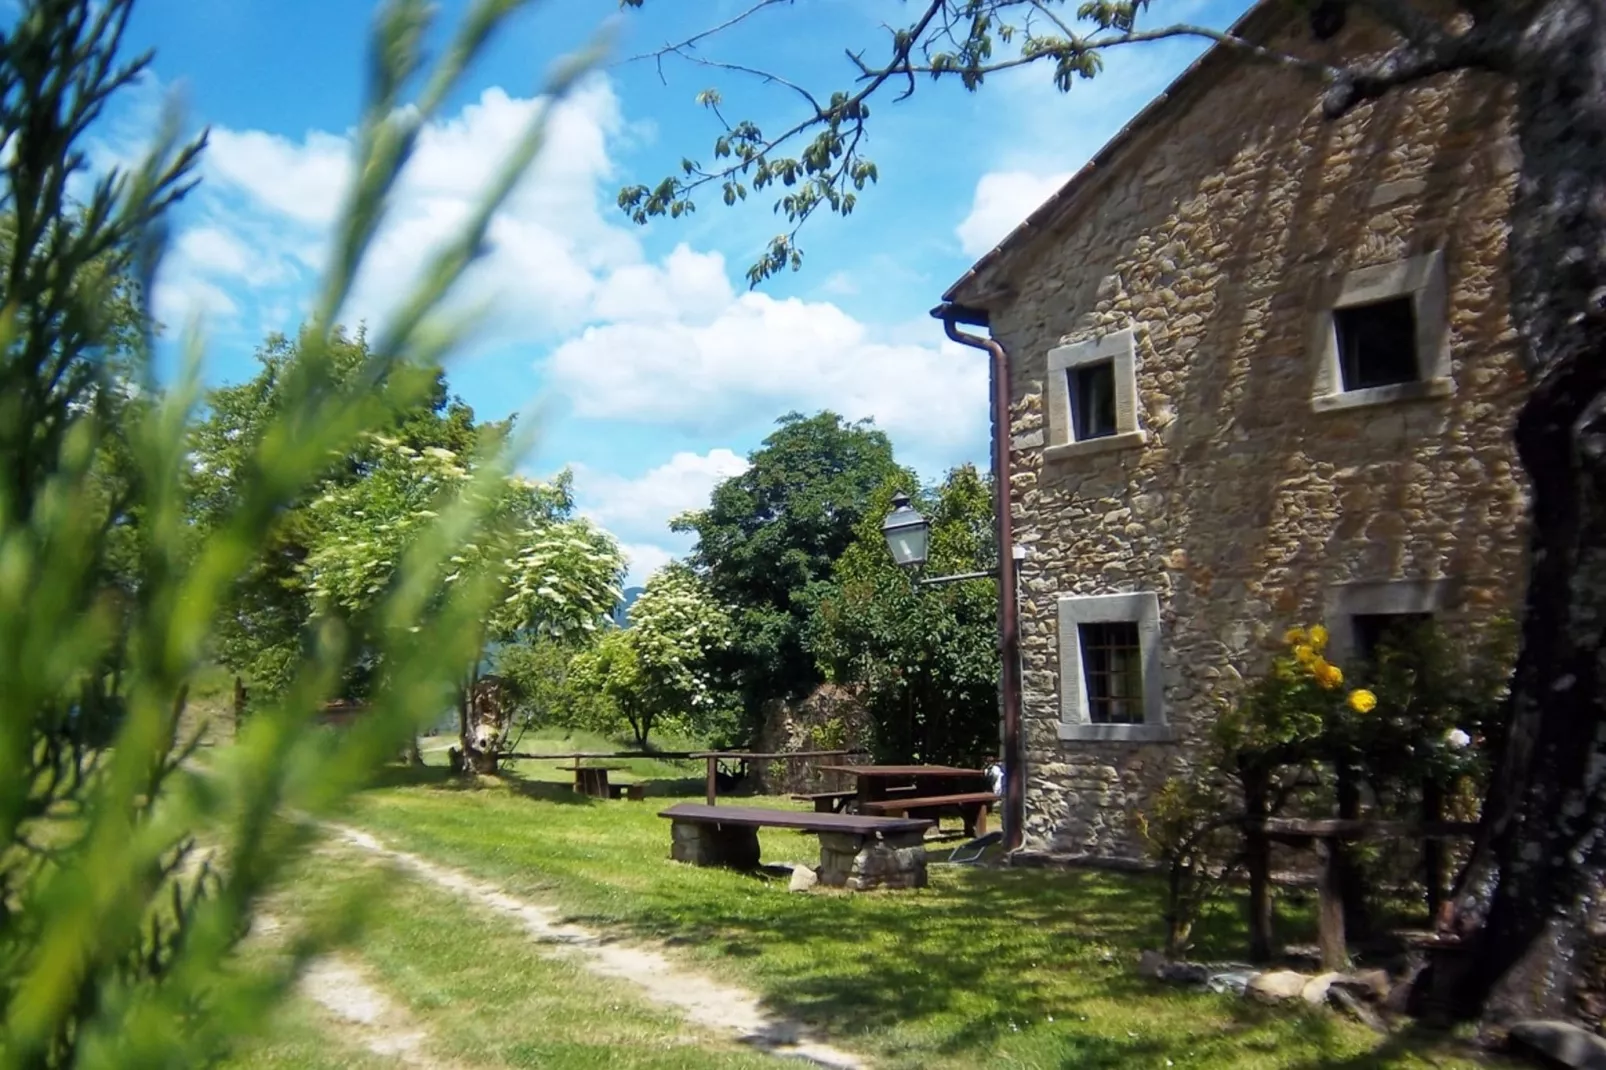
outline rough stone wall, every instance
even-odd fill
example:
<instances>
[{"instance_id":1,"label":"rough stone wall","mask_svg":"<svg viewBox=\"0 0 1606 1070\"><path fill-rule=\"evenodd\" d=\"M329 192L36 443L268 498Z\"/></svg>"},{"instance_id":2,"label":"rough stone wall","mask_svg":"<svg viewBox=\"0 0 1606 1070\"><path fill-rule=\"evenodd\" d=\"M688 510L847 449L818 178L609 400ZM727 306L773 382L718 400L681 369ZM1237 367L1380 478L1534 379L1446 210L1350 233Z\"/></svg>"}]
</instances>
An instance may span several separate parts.
<instances>
[{"instance_id":1,"label":"rough stone wall","mask_svg":"<svg viewBox=\"0 0 1606 1070\"><path fill-rule=\"evenodd\" d=\"M1071 217L1004 268L1013 297L985 302L1012 361L1013 491L1017 537L1031 552L1023 564L1024 731L1028 750L1026 847L1055 854L1130 857L1139 854L1130 816L1162 781L1194 759L1198 737L1238 675L1260 671L1286 627L1321 620L1327 586L1352 581L1456 578L1462 595L1441 618L1454 629L1514 608L1520 595L1524 486L1509 439L1521 385L1503 275L1506 226L1515 162L1499 89L1477 76L1438 79L1329 123L1319 115L1317 87L1290 71L1241 62L1112 161ZM1443 249L1455 391L1451 397L1329 412L1312 411L1317 365L1310 324L1334 274ZM1153 591L1160 597L1166 716L1180 739L1154 744L1061 742L1057 597ZM1136 329L1138 417L1149 440L1132 448L1045 462L1045 356L1053 347L1129 327ZM1340 48L1372 48L1376 43L1354 17Z\"/></svg>"},{"instance_id":2,"label":"rough stone wall","mask_svg":"<svg viewBox=\"0 0 1606 1070\"><path fill-rule=\"evenodd\" d=\"M874 736L874 722L852 690L835 684L823 684L795 706L776 701L768 705L757 751L764 753L784 753L806 751L848 749L871 753ZM834 790L847 786L837 774L824 774L815 769L818 764L840 764L842 759L823 760L799 759L763 762L757 770L757 790L774 795Z\"/></svg>"}]
</instances>

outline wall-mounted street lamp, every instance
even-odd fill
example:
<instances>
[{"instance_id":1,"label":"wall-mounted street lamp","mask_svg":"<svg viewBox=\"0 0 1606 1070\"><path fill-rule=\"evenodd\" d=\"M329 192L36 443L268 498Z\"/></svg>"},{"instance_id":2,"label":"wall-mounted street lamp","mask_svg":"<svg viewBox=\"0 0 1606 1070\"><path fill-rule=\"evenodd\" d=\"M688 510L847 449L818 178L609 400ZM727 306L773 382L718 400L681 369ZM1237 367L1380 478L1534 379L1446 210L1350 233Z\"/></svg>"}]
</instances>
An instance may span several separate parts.
<instances>
[{"instance_id":1,"label":"wall-mounted street lamp","mask_svg":"<svg viewBox=\"0 0 1606 1070\"><path fill-rule=\"evenodd\" d=\"M909 497L900 492L893 499L893 509L882 525L883 534L894 562L900 566L911 570L922 568L928 560L930 521L911 505ZM987 570L932 577L918 577L914 581L917 586L935 586L980 579L998 579L997 567ZM1025 546L1016 545L1012 548L1014 559L1019 560L1025 557Z\"/></svg>"},{"instance_id":2,"label":"wall-mounted street lamp","mask_svg":"<svg viewBox=\"0 0 1606 1070\"><path fill-rule=\"evenodd\" d=\"M983 579L1000 581L1000 652L1003 659L1001 698L1004 771L1004 833L1007 850L1021 846L1024 809L1023 764L1020 760L1019 649L1014 637L1018 635L1017 602L1013 588L1018 578L1018 562L1026 557L1026 547L1009 541L1008 558L1001 558L992 569L932 577L918 576L913 581L916 586L933 586ZM930 521L911 505L908 495L900 493L893 498L893 508L881 526L893 562L912 572L923 568L928 558Z\"/></svg>"},{"instance_id":3,"label":"wall-mounted street lamp","mask_svg":"<svg viewBox=\"0 0 1606 1070\"><path fill-rule=\"evenodd\" d=\"M929 540L930 522L911 505L909 497L900 492L893 499L893 510L886 518L882 526L883 534L895 563L901 567L913 568L923 566L927 558Z\"/></svg>"}]
</instances>

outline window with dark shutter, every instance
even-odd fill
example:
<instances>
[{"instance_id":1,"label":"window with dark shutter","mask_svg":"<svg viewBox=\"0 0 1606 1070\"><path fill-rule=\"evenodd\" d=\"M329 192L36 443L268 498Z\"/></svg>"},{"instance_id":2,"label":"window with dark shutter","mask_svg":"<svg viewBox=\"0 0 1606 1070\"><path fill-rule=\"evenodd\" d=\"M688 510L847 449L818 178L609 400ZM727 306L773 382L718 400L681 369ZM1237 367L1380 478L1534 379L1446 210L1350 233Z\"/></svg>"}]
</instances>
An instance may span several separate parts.
<instances>
[{"instance_id":1,"label":"window with dark shutter","mask_svg":"<svg viewBox=\"0 0 1606 1070\"><path fill-rule=\"evenodd\" d=\"M1352 391L1417 381L1420 377L1417 344L1416 320L1412 298L1407 296L1368 304L1335 309L1333 315L1343 390Z\"/></svg>"},{"instance_id":2,"label":"window with dark shutter","mask_svg":"<svg viewBox=\"0 0 1606 1070\"><path fill-rule=\"evenodd\" d=\"M1106 361L1067 369L1073 440L1080 441L1111 436L1117 433L1114 361Z\"/></svg>"},{"instance_id":3,"label":"window with dark shutter","mask_svg":"<svg viewBox=\"0 0 1606 1070\"><path fill-rule=\"evenodd\" d=\"M1394 614L1368 614L1356 615L1351 618L1355 641L1355 653L1361 662L1371 663L1376 661L1379 650L1386 646L1406 643L1415 629L1431 623L1433 619L1432 613L1398 613Z\"/></svg>"}]
</instances>

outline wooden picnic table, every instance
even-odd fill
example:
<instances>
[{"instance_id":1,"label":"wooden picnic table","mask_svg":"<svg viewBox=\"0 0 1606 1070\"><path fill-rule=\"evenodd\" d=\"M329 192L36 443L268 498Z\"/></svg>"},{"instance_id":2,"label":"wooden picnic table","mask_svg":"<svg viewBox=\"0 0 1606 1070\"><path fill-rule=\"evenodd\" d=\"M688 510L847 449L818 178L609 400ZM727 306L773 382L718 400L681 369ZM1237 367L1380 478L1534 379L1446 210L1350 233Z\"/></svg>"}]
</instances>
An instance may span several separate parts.
<instances>
[{"instance_id":1,"label":"wooden picnic table","mask_svg":"<svg viewBox=\"0 0 1606 1070\"><path fill-rule=\"evenodd\" d=\"M774 752L726 751L694 752L690 757L706 759L706 804L711 806L716 804L718 774L720 763L737 763L739 771L737 776L744 780L749 772L750 763L759 760L791 760L830 757L849 757L866 752L860 750L838 749L830 750Z\"/></svg>"},{"instance_id":2,"label":"wooden picnic table","mask_svg":"<svg viewBox=\"0 0 1606 1070\"><path fill-rule=\"evenodd\" d=\"M623 765L583 765L577 761L571 765L561 765L556 768L565 771L572 771L574 775L573 787L578 793L605 799L612 797L608 776L609 771L622 771L628 767Z\"/></svg>"},{"instance_id":3,"label":"wooden picnic table","mask_svg":"<svg viewBox=\"0 0 1606 1070\"><path fill-rule=\"evenodd\" d=\"M938 789L938 793L947 794L947 789L962 786L964 781L976 781L985 786L986 776L985 771L941 765L845 764L820 767L821 771L843 773L856 779L858 800L862 803L887 798L901 790L914 790L916 794L929 794L927 788Z\"/></svg>"},{"instance_id":4,"label":"wooden picnic table","mask_svg":"<svg viewBox=\"0 0 1606 1070\"><path fill-rule=\"evenodd\" d=\"M950 766L917 764L853 765L821 766L822 771L844 773L856 780L855 810L862 814L881 813L899 815L925 810L933 813L959 811L967 834L975 834L978 828L984 828L987 807L994 799L984 771Z\"/></svg>"}]
</instances>

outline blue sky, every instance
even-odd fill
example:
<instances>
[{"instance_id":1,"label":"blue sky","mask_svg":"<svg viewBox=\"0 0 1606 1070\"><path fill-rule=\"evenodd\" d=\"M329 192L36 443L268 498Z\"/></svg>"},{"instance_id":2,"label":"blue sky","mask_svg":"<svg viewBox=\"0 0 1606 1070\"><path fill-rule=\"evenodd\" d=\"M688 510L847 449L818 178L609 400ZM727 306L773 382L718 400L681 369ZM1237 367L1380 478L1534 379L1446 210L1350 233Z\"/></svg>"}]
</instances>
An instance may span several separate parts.
<instances>
[{"instance_id":1,"label":"blue sky","mask_svg":"<svg viewBox=\"0 0 1606 1070\"><path fill-rule=\"evenodd\" d=\"M762 196L733 211L709 196L692 218L636 227L613 204L620 184L661 179L684 155L708 161L716 122L693 101L698 90L719 87L728 113L780 129L797 115L785 93L708 67L618 61L723 21L752 2L651 0L614 20L612 61L561 108L549 150L493 229L490 253L465 282L465 298L495 308L476 344L448 369L453 388L488 419L532 410L541 435L527 468L538 474L573 467L581 509L615 533L632 558L632 583L689 545L666 529L669 517L702 504L715 480L735 473L784 411L829 409L874 420L893 437L900 459L932 478L959 462L987 460L986 368L979 355L949 343L926 313L947 286L1084 161L1202 49L1196 42L1172 41L1111 53L1103 76L1059 95L1044 69L1000 75L980 95L924 82L911 100L877 102L869 151L882 176L849 220L821 217L804 232L805 268L747 293L744 270L782 225ZM233 380L253 374L252 350L267 332L295 330L313 287L350 154L349 133L359 113L371 6L364 0L140 0L129 35L132 48L155 48L154 79L107 125L107 143L124 156L164 99L177 95L190 125L212 130L200 188L180 208L172 252L156 296L159 318L174 326L204 317L210 379ZM533 107L550 63L588 41L615 4L551 0L517 19L425 138L346 319L376 323L480 189ZM882 23L906 22L912 9L901 0L811 0L775 7L703 47L702 55L775 71L825 94L852 79L843 48L883 48ZM1225 25L1247 6L1246 0L1155 0L1151 19ZM453 25L464 3L440 3L440 24Z\"/></svg>"}]
</instances>

